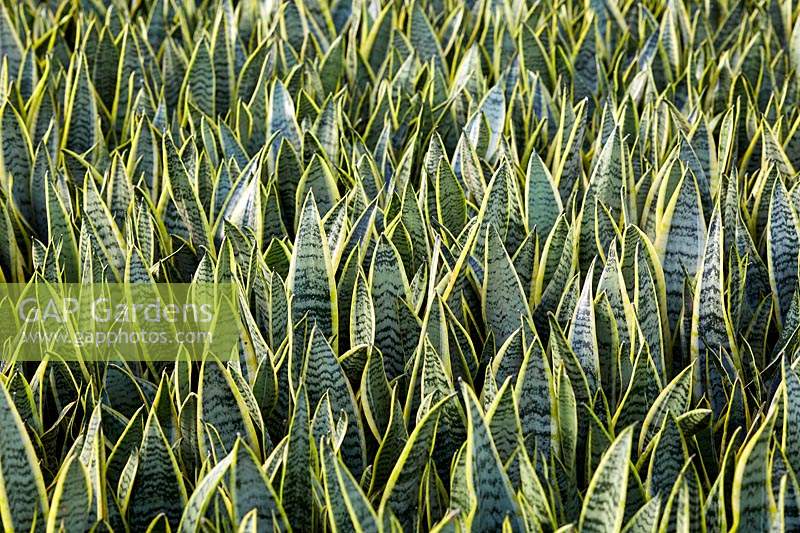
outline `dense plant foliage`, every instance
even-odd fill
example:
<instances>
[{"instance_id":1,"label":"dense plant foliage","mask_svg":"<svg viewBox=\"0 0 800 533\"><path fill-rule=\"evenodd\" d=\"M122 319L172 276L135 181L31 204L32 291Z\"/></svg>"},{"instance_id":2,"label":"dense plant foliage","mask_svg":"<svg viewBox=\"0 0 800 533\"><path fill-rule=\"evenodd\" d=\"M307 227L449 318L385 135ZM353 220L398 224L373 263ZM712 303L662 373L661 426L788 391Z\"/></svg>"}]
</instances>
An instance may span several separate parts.
<instances>
[{"instance_id":1,"label":"dense plant foliage","mask_svg":"<svg viewBox=\"0 0 800 533\"><path fill-rule=\"evenodd\" d=\"M3 281L166 283L235 283L241 296L241 354L232 364L210 355L201 363L176 352L174 362L65 362L54 352L40 362L16 362L7 344L0 379L0 519L5 530L404 531L769 531L800 529L800 378L798 374L800 161L800 22L789 0L465 0L240 0L49 0L0 3L0 178L0 264Z\"/></svg>"}]
</instances>

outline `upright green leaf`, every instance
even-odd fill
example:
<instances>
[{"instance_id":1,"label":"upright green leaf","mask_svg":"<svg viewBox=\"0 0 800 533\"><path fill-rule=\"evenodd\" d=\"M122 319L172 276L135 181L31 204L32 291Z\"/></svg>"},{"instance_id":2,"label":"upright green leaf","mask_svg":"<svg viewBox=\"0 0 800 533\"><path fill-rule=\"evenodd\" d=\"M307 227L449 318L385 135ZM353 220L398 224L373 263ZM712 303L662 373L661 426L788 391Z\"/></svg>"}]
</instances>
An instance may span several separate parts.
<instances>
[{"instance_id":1,"label":"upright green leaf","mask_svg":"<svg viewBox=\"0 0 800 533\"><path fill-rule=\"evenodd\" d=\"M536 229L538 234L543 237L549 234L563 208L558 190L549 171L538 154L534 152L530 157L527 168L525 194L525 201L529 231Z\"/></svg>"},{"instance_id":2,"label":"upright green leaf","mask_svg":"<svg viewBox=\"0 0 800 533\"><path fill-rule=\"evenodd\" d=\"M197 426L200 433L200 449L204 452L214 452L219 458L230 453L238 437L246 439L253 446L257 446L256 432L244 400L235 383L230 371L214 358L210 358L202 365L198 390L199 407L197 415ZM222 449L216 449L215 443L221 444ZM209 437L209 430L213 432L214 438Z\"/></svg>"},{"instance_id":3,"label":"upright green leaf","mask_svg":"<svg viewBox=\"0 0 800 533\"><path fill-rule=\"evenodd\" d=\"M47 523L47 531L70 530L86 530L90 525L92 498L92 490L87 473L83 465L75 456L71 456L62 465L53 495L52 505Z\"/></svg>"},{"instance_id":4,"label":"upright green leaf","mask_svg":"<svg viewBox=\"0 0 800 533\"><path fill-rule=\"evenodd\" d=\"M523 525L520 519L519 508L510 482L505 472L493 440L486 423L477 399L472 391L466 387L462 387L462 393L467 404L468 423L466 461L467 482L472 507L467 519L472 530L481 531L496 531L504 529L506 522L512 531L523 531Z\"/></svg>"},{"instance_id":5,"label":"upright green leaf","mask_svg":"<svg viewBox=\"0 0 800 533\"><path fill-rule=\"evenodd\" d=\"M552 448L557 446L558 423L557 416L557 407L554 384L550 365L540 340L536 338L531 344L527 351L516 383L515 392L516 401L518 406L520 422L527 452L532 456L535 450L537 458L542 455L545 460L556 451Z\"/></svg>"},{"instance_id":6,"label":"upright green leaf","mask_svg":"<svg viewBox=\"0 0 800 533\"><path fill-rule=\"evenodd\" d=\"M35 526L36 531L44 530L49 508L44 481L34 449L29 438L24 424L5 385L0 382L0 516L5 527L16 530L29 531Z\"/></svg>"},{"instance_id":7,"label":"upright green leaf","mask_svg":"<svg viewBox=\"0 0 800 533\"><path fill-rule=\"evenodd\" d=\"M313 195L309 194L305 201L300 217L297 236L292 253L287 285L292 296L291 305L291 320L296 324L306 315L327 338L332 340L335 349L336 344L334 335L338 332L338 319L336 289L330 255Z\"/></svg>"},{"instance_id":8,"label":"upright green leaf","mask_svg":"<svg viewBox=\"0 0 800 533\"><path fill-rule=\"evenodd\" d=\"M604 454L593 475L586 494L580 516L579 529L585 531L612 532L620 530L623 522L628 482L629 466L633 432L632 428L627 428L614 440L609 448Z\"/></svg>"},{"instance_id":9,"label":"upright green leaf","mask_svg":"<svg viewBox=\"0 0 800 533\"><path fill-rule=\"evenodd\" d=\"M313 509L311 482L312 478L311 464L313 444L309 430L309 407L305 388L301 385L295 396L295 406L289 424L288 439L281 479L280 499L290 523L295 527L310 531L313 521L314 514Z\"/></svg>"},{"instance_id":10,"label":"upright green leaf","mask_svg":"<svg viewBox=\"0 0 800 533\"><path fill-rule=\"evenodd\" d=\"M693 175L685 175L672 196L666 209L663 221L658 230L656 241L664 271L667 299L667 313L670 327L674 327L683 306L682 296L685 277L693 278L699 269L702 258L706 232L699 192Z\"/></svg>"},{"instance_id":11,"label":"upright green leaf","mask_svg":"<svg viewBox=\"0 0 800 533\"><path fill-rule=\"evenodd\" d=\"M800 248L800 239L798 235L796 216L788 201L786 191L782 181L778 180L775 185L769 205L769 216L767 226L767 258L769 273L777 315L778 323L781 324L789 311L792 297L796 289L798 280L798 252Z\"/></svg>"},{"instance_id":12,"label":"upright green leaf","mask_svg":"<svg viewBox=\"0 0 800 533\"><path fill-rule=\"evenodd\" d=\"M342 453L345 463L354 475L360 475L366 464L366 448L360 414L350 384L345 375L330 346L317 327L313 328L303 371L303 377L310 404L316 405L325 393L329 394L332 409L337 413L345 413L348 425L343 444Z\"/></svg>"},{"instance_id":13,"label":"upright green leaf","mask_svg":"<svg viewBox=\"0 0 800 533\"><path fill-rule=\"evenodd\" d=\"M328 512L331 517L334 531L350 530L352 528L365 533L378 532L380 528L378 518L370 503L355 480L339 458L333 454L330 447L323 444L322 453L322 467ZM343 519L346 513L347 519Z\"/></svg>"},{"instance_id":14,"label":"upright green leaf","mask_svg":"<svg viewBox=\"0 0 800 533\"><path fill-rule=\"evenodd\" d=\"M733 530L748 531L762 531L770 528L770 518L775 506L769 484L769 442L776 416L774 410L761 424L741 451L741 455L736 464L732 490Z\"/></svg>"},{"instance_id":15,"label":"upright green leaf","mask_svg":"<svg viewBox=\"0 0 800 533\"><path fill-rule=\"evenodd\" d=\"M447 400L443 401L429 409L417 424L407 441L393 468L386 484L380 504L381 511L390 510L399 521L403 528L408 529L414 527L419 517L416 512L420 495L423 470L429 459L441 408Z\"/></svg>"},{"instance_id":16,"label":"upright green leaf","mask_svg":"<svg viewBox=\"0 0 800 533\"><path fill-rule=\"evenodd\" d=\"M692 342L691 352L694 363L695 396L700 397L707 389L705 375L709 366L706 361L707 353L715 354L722 350L729 351L736 347L729 319L725 310L723 277L722 234L722 222L719 209L715 209L710 223L703 261L695 288L691 336Z\"/></svg>"},{"instance_id":17,"label":"upright green leaf","mask_svg":"<svg viewBox=\"0 0 800 533\"><path fill-rule=\"evenodd\" d=\"M403 300L407 300L410 296L408 283L398 251L389 239L384 234L375 246L369 276L375 314L375 345L383 355L387 377L391 380L403 373L406 360L410 355L405 349L405 341L403 337L403 319L402 312ZM416 345L415 339L412 344Z\"/></svg>"},{"instance_id":18,"label":"upright green leaf","mask_svg":"<svg viewBox=\"0 0 800 533\"><path fill-rule=\"evenodd\" d=\"M282 506L263 470L252 451L243 441L238 440L231 454L233 460L230 465L230 483L233 506L237 522L241 524L248 513L255 510L258 520L264 523L273 523L283 530L289 530L289 525Z\"/></svg>"},{"instance_id":19,"label":"upright green leaf","mask_svg":"<svg viewBox=\"0 0 800 533\"><path fill-rule=\"evenodd\" d=\"M510 335L519 327L521 318L529 316L529 311L526 297L510 258L495 227L489 227L486 233L486 246L484 270L483 294L483 311L487 326L494 334L498 345L503 344Z\"/></svg>"},{"instance_id":20,"label":"upright green leaf","mask_svg":"<svg viewBox=\"0 0 800 533\"><path fill-rule=\"evenodd\" d=\"M184 481L169 443L166 439L154 411L150 411L140 447L135 475L131 489L127 511L128 520L132 528L139 530L145 530L151 521L162 512L172 528L177 527L187 500Z\"/></svg>"}]
</instances>

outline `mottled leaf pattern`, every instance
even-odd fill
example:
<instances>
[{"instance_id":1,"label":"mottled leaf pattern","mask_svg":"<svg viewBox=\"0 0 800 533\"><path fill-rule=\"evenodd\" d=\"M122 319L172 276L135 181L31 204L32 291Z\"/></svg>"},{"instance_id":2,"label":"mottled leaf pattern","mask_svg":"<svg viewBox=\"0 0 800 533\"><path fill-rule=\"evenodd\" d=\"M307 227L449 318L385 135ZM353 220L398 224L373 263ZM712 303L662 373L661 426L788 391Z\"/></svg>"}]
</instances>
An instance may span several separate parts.
<instances>
[{"instance_id":1,"label":"mottled leaf pattern","mask_svg":"<svg viewBox=\"0 0 800 533\"><path fill-rule=\"evenodd\" d=\"M323 232L313 194L309 193L301 213L296 242L293 249L287 284L292 297L291 318L295 323L305 317L312 321L326 337L331 338L337 330L337 312L336 287L334 283L329 250L323 236Z\"/></svg>"},{"instance_id":2,"label":"mottled leaf pattern","mask_svg":"<svg viewBox=\"0 0 800 533\"><path fill-rule=\"evenodd\" d=\"M120 356L110 344L103 360L81 360L81 346L27 362L25 337L0 339L0 523L5 531L482 531L771 532L797 530L800 523L800 366L799 212L800 208L800 15L791 2L648 0L643 2L436 0L398 2L210 0L205 2L21 0L0 4L0 284L75 284L93 292L99 283L230 285L238 311L219 318L241 341L229 354L182 345L168 362ZM15 330L24 318L12 312L5 326Z\"/></svg>"},{"instance_id":3,"label":"mottled leaf pattern","mask_svg":"<svg viewBox=\"0 0 800 533\"><path fill-rule=\"evenodd\" d=\"M796 216L788 201L785 187L779 179L774 187L769 205L769 217L767 225L768 242L767 251L767 257L770 276L770 283L773 289L778 322L781 322L789 311L789 306L797 285L798 250L800 250L800 241L798 237Z\"/></svg>"},{"instance_id":4,"label":"mottled leaf pattern","mask_svg":"<svg viewBox=\"0 0 800 533\"><path fill-rule=\"evenodd\" d=\"M0 410L2 438L0 442L0 489L2 493L0 500L0 516L5 527L12 529L31 530L34 525L39 529L43 529L48 510L48 502L41 472L31 443L19 414L13 406L13 400L5 386L0 384Z\"/></svg>"},{"instance_id":5,"label":"mottled leaf pattern","mask_svg":"<svg viewBox=\"0 0 800 533\"><path fill-rule=\"evenodd\" d=\"M467 481L473 506L467 519L474 530L485 531L503 529L506 522L512 531L522 531L522 525L519 521L518 508L511 484L504 471L493 440L485 421L476 397L468 389L464 389L465 401L468 405L467 410L470 430L467 435L466 462Z\"/></svg>"},{"instance_id":6,"label":"mottled leaf pattern","mask_svg":"<svg viewBox=\"0 0 800 533\"><path fill-rule=\"evenodd\" d=\"M604 455L593 476L588 488L581 512L579 527L581 531L614 531L621 528L625 507L628 473L633 431L629 427L617 437Z\"/></svg>"},{"instance_id":7,"label":"mottled leaf pattern","mask_svg":"<svg viewBox=\"0 0 800 533\"><path fill-rule=\"evenodd\" d=\"M484 314L487 323L496 334L496 341L500 346L519 326L520 320L528 314L527 299L523 291L518 277L512 263L496 229L490 227L487 232L486 256L484 270Z\"/></svg>"}]
</instances>

